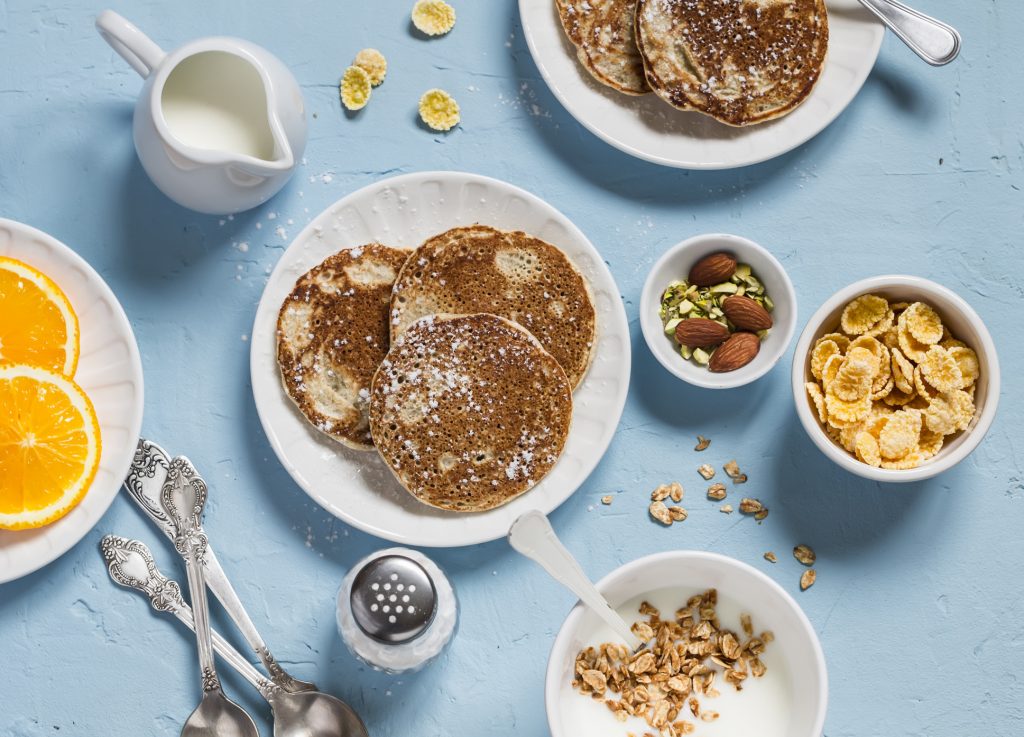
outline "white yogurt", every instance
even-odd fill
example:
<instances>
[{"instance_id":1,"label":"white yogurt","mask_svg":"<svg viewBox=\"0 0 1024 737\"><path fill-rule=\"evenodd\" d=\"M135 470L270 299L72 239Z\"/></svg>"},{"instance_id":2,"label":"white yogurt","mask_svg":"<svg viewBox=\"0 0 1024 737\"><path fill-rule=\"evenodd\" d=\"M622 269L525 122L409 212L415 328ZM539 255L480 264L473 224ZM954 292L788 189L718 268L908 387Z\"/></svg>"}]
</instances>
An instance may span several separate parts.
<instances>
[{"instance_id":1,"label":"white yogurt","mask_svg":"<svg viewBox=\"0 0 1024 737\"><path fill-rule=\"evenodd\" d=\"M717 711L720 717L712 723L693 718L687 709L679 718L696 724L695 737L748 737L753 734L763 737L790 737L789 705L792 698L791 677L781 652L783 643L776 641L766 645L765 652L759 657L768 670L762 678L748 677L743 683L743 690L738 692L719 675L714 684L721 694L716 697L698 696L702 711ZM626 723L619 722L603 702L574 692L560 705L567 723L577 725L577 733L595 737L624 737L628 731L640 736L646 732L658 733L641 718L631 716ZM646 600L660 611L663 619L672 619L676 610L685 606L687 599L704 591L672 588L658 590L629 600L617 610L628 623L648 619L638 612L640 604ZM743 609L738 602L719 593L717 607L721 627L742 634L740 615L745 612L751 614L755 635L766 629L764 623L758 621L757 612ZM618 640L613 631L602 623L596 622L579 633L582 641L594 646ZM707 664L720 672L720 667L707 660ZM617 699L617 694L609 692L608 698Z\"/></svg>"}]
</instances>

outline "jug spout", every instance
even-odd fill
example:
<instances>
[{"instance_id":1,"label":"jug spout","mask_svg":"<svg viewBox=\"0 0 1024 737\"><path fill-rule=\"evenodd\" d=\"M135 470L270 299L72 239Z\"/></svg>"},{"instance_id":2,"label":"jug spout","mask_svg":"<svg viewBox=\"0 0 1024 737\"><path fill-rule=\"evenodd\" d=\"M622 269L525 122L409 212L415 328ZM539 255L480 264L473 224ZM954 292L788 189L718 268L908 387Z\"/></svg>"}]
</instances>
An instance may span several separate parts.
<instances>
[{"instance_id":1,"label":"jug spout","mask_svg":"<svg viewBox=\"0 0 1024 737\"><path fill-rule=\"evenodd\" d=\"M273 156L270 160L248 156L239 159L228 164L228 175L237 184L244 186L254 186L274 177L291 171L295 165L295 158L288 140L284 134L281 122L273 114L268 121L273 140Z\"/></svg>"}]
</instances>

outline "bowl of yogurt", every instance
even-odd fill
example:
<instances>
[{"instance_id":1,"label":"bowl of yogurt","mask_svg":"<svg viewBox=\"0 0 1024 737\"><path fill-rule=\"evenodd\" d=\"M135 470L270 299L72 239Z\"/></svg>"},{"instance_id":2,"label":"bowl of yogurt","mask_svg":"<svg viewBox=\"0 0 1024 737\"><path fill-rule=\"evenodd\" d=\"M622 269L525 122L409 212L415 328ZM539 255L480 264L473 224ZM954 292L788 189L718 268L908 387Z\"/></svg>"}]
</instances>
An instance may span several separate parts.
<instances>
[{"instance_id":1,"label":"bowl of yogurt","mask_svg":"<svg viewBox=\"0 0 1024 737\"><path fill-rule=\"evenodd\" d=\"M772 579L751 566L720 554L696 551L671 551L641 558L612 571L596 587L627 622L650 626L655 634L664 622L672 635L667 643L648 642L647 650L663 654L673 647L682 657L638 659L645 651L630 652L600 618L580 603L575 606L560 629L549 656L545 687L546 712L552 737L623 737L646 734L721 737L821 737L827 708L828 680L823 651L812 625L795 600ZM659 700L671 704L667 714L662 706L657 727L647 720L653 715L657 720ZM643 708L635 692L640 685L650 706ZM635 626L642 639L649 632L641 625Z\"/></svg>"}]
</instances>

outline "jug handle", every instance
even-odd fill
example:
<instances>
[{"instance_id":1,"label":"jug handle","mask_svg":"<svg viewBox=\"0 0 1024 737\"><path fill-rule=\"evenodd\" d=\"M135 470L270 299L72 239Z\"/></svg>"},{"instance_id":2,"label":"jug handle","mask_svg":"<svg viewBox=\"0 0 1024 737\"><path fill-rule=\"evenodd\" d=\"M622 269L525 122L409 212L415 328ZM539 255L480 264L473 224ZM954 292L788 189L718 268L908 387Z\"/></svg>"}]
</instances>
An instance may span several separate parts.
<instances>
[{"instance_id":1,"label":"jug handle","mask_svg":"<svg viewBox=\"0 0 1024 737\"><path fill-rule=\"evenodd\" d=\"M160 64L166 54L160 47L128 20L112 10L105 10L97 18L95 24L98 31L105 41L138 73L145 79Z\"/></svg>"}]
</instances>

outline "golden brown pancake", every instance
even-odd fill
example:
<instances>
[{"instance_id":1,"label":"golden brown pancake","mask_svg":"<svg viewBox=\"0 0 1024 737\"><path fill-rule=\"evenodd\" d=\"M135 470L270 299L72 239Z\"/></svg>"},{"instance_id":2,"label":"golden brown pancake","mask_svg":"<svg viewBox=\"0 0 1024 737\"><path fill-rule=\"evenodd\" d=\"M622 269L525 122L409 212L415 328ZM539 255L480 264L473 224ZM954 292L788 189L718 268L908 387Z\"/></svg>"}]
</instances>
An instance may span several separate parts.
<instances>
[{"instance_id":1,"label":"golden brown pancake","mask_svg":"<svg viewBox=\"0 0 1024 737\"><path fill-rule=\"evenodd\" d=\"M428 240L411 255L395 283L391 306L392 340L413 322L427 315L489 313L510 319L525 327L562 366L574 388L582 381L590 364L596 339L596 316L589 285L563 252L551 244L522 232L501 231L488 226L475 225L450 230Z\"/></svg>"},{"instance_id":2,"label":"golden brown pancake","mask_svg":"<svg viewBox=\"0 0 1024 737\"><path fill-rule=\"evenodd\" d=\"M644 63L648 83L661 98L675 107L700 111L730 125L743 126L764 122L789 113L807 98L822 73L828 45L828 18L824 0L638 0L636 15L637 41Z\"/></svg>"},{"instance_id":3,"label":"golden brown pancake","mask_svg":"<svg viewBox=\"0 0 1024 737\"><path fill-rule=\"evenodd\" d=\"M491 314L429 316L414 323L399 336L373 379L369 415L374 444L401 484L415 497L428 505L456 512L478 512L501 506L532 488L555 465L568 435L572 412L572 390L564 371L527 331L515 323Z\"/></svg>"},{"instance_id":4,"label":"golden brown pancake","mask_svg":"<svg viewBox=\"0 0 1024 737\"><path fill-rule=\"evenodd\" d=\"M300 278L279 311L277 331L277 356L285 390L309 422L319 430L349 447L365 450L372 449L367 409L371 379L389 349L388 315L392 285L410 252L375 243L342 251L331 256Z\"/></svg>"},{"instance_id":5,"label":"golden brown pancake","mask_svg":"<svg viewBox=\"0 0 1024 737\"><path fill-rule=\"evenodd\" d=\"M644 73L643 62L636 44L634 26L635 0L556 0L556 5L563 28L568 38L576 47L579 61L598 82L621 92L632 95L641 95L650 92Z\"/></svg>"}]
</instances>

